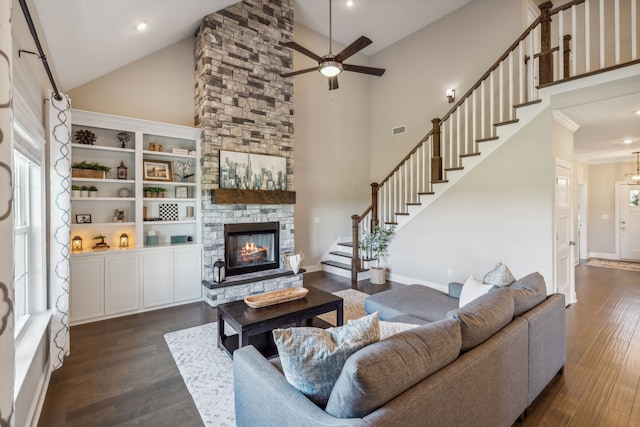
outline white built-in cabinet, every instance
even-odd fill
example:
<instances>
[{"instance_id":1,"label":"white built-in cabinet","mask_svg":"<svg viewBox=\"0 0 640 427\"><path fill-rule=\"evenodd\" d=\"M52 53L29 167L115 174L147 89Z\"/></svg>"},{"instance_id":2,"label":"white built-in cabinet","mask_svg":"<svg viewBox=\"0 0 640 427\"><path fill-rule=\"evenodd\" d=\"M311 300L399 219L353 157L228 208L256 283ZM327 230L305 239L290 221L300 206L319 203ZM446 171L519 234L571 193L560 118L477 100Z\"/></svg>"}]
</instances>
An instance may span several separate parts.
<instances>
[{"instance_id":1,"label":"white built-in cabinet","mask_svg":"<svg viewBox=\"0 0 640 427\"><path fill-rule=\"evenodd\" d=\"M92 195L72 193L71 204L71 241L76 235L82 238L83 250L72 250L70 282L70 323L76 324L201 300L202 255L200 193L200 156L201 130L193 128L77 110L72 110L72 127L71 162L99 163L112 169L103 177L82 177L72 174L71 183L72 187L97 187L98 191ZM160 175L156 178L144 169L144 162L171 166L170 177ZM89 132L96 137L92 144L80 144L76 138L78 131ZM109 249L93 249L95 236L104 236ZM178 164L188 164L190 177L184 179L179 176ZM121 248L119 237L124 233L129 237L129 248ZM150 187L163 188L162 198L147 191ZM122 163L127 167L126 176L118 175L118 168ZM122 222L116 219L115 211L124 211L126 216ZM145 238L151 233L157 236L157 244ZM128 140L122 148L122 136ZM172 241L186 238L187 242Z\"/></svg>"}]
</instances>

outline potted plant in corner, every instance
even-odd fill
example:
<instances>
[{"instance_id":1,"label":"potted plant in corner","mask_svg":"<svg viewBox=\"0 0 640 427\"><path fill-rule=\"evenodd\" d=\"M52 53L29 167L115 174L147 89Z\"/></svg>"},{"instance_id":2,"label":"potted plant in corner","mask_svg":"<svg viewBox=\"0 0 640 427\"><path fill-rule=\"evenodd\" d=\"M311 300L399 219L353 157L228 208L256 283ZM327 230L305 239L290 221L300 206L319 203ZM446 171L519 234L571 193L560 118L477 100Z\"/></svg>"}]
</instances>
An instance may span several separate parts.
<instances>
[{"instance_id":1,"label":"potted plant in corner","mask_svg":"<svg viewBox=\"0 0 640 427\"><path fill-rule=\"evenodd\" d=\"M372 284L384 284L386 281L386 268L379 265L381 257L386 255L388 246L391 238L395 230L394 226L385 229L376 224L371 232L364 234L360 246L362 250L372 255L375 255L376 261L376 267L370 267L371 271L371 278L370 280Z\"/></svg>"}]
</instances>

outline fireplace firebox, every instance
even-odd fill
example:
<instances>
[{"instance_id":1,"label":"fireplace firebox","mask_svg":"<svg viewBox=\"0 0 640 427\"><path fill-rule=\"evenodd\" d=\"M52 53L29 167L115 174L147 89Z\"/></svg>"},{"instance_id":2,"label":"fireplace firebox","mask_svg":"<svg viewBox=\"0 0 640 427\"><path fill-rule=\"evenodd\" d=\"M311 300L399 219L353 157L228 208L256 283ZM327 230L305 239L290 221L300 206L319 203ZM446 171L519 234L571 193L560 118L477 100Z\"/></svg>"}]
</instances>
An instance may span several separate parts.
<instances>
[{"instance_id":1,"label":"fireplace firebox","mask_svg":"<svg viewBox=\"0 0 640 427\"><path fill-rule=\"evenodd\" d=\"M279 222L264 222L256 223L224 224L225 257L227 266L226 271L227 276L230 276L266 270L279 268Z\"/></svg>"}]
</instances>

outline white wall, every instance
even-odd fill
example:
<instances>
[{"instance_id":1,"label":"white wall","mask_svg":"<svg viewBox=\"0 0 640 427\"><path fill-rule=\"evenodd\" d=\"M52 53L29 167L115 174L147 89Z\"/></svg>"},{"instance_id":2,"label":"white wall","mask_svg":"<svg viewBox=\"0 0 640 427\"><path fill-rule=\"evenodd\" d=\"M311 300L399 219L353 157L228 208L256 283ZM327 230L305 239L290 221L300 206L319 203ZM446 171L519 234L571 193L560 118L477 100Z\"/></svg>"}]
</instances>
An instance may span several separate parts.
<instances>
[{"instance_id":1,"label":"white wall","mask_svg":"<svg viewBox=\"0 0 640 427\"><path fill-rule=\"evenodd\" d=\"M73 108L97 112L188 126L194 126L195 69L194 60L194 38L190 37L101 77L69 91Z\"/></svg>"},{"instance_id":2,"label":"white wall","mask_svg":"<svg viewBox=\"0 0 640 427\"><path fill-rule=\"evenodd\" d=\"M446 89L454 88L458 98L465 94L470 88L524 30L521 1L507 0L484 0L472 2L371 57L371 65L388 70L381 78L372 81L371 96L371 130L372 144L371 180L379 181L391 171L431 128L431 119L443 117L454 104L449 104L445 96ZM391 128L403 124L407 124L407 134L391 137Z\"/></svg>"},{"instance_id":3,"label":"white wall","mask_svg":"<svg viewBox=\"0 0 640 427\"><path fill-rule=\"evenodd\" d=\"M545 278L549 291L553 280L552 239L552 200L553 178L551 143L550 111L546 110L465 176L426 210L398 232L391 244L389 262L392 274L442 284L452 281L464 282L470 274L480 279L499 262L505 263L517 278L538 270ZM452 270L452 277L447 277L447 268Z\"/></svg>"},{"instance_id":4,"label":"white wall","mask_svg":"<svg viewBox=\"0 0 640 427\"><path fill-rule=\"evenodd\" d=\"M295 184L297 201L295 209L295 234L296 250L305 252L304 266L316 264L324 253L339 236L349 237L351 233L350 215L362 213L370 201L369 173L370 111L370 89L371 81L378 78L355 73L345 72L339 75L339 89L329 92L327 79L316 71L294 77L294 99ZM321 55L327 52L328 39L296 24L294 28L294 40L308 49ZM314 65L312 60L295 52L294 57L294 70L308 68ZM350 64L368 65L367 57L356 55L349 59ZM335 45L333 50L339 52L344 46Z\"/></svg>"}]
</instances>

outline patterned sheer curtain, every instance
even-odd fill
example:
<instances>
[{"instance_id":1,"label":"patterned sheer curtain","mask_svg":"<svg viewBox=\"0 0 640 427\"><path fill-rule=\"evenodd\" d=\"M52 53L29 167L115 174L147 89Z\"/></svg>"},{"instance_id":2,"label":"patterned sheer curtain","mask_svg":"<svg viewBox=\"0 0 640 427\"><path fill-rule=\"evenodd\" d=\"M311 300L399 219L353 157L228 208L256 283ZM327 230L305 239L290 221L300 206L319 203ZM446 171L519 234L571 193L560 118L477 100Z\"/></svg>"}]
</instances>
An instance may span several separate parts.
<instances>
[{"instance_id":1,"label":"patterned sheer curtain","mask_svg":"<svg viewBox=\"0 0 640 427\"><path fill-rule=\"evenodd\" d=\"M14 389L14 330L13 307L13 259L12 164L13 153L12 148L13 122L12 95L12 48L11 19L12 0L0 0L0 237L0 306L0 379L0 426L12 426L14 407L13 399Z\"/></svg>"},{"instance_id":2,"label":"patterned sheer curtain","mask_svg":"<svg viewBox=\"0 0 640 427\"><path fill-rule=\"evenodd\" d=\"M51 329L50 360L53 371L62 366L64 357L69 354L69 289L70 267L70 229L71 207L70 193L71 187L70 167L71 127L71 107L69 99L66 95L61 94L63 100L56 100L53 94L49 94L48 119L47 123L50 152L49 190L50 194L50 272L49 281L50 307L52 312Z\"/></svg>"}]
</instances>

